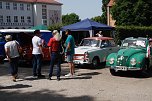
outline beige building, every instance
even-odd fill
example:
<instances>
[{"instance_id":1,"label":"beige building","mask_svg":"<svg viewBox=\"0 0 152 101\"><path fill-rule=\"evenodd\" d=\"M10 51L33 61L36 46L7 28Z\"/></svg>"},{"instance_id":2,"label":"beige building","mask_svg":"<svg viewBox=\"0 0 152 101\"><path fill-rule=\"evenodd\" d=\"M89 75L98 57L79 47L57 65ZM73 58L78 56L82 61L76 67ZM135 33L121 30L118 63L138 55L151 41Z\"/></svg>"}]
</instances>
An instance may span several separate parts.
<instances>
[{"instance_id":1,"label":"beige building","mask_svg":"<svg viewBox=\"0 0 152 101\"><path fill-rule=\"evenodd\" d=\"M30 28L34 26L41 25L45 25L47 26L62 22L61 13L62 13L61 11L62 7L61 9L62 4L54 0L0 0L0 29L4 29L9 28L9 29L14 28L19 29L17 28L23 29Z\"/></svg>"},{"instance_id":2,"label":"beige building","mask_svg":"<svg viewBox=\"0 0 152 101\"><path fill-rule=\"evenodd\" d=\"M110 1L107 6L107 25L114 27L115 27L115 22L117 22L113 19L111 14L110 13L111 8L114 4L114 1L116 0L110 0Z\"/></svg>"}]
</instances>

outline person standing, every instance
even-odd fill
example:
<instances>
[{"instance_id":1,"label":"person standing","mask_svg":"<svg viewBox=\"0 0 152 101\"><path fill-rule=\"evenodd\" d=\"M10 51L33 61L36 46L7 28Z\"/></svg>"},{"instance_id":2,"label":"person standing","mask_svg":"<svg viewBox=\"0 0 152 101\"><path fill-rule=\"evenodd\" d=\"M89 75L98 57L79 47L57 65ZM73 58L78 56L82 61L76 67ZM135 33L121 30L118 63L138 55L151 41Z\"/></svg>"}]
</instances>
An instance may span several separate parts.
<instances>
[{"instance_id":1,"label":"person standing","mask_svg":"<svg viewBox=\"0 0 152 101\"><path fill-rule=\"evenodd\" d=\"M36 77L37 75L38 78L45 77L45 76L41 74L41 65L42 59L44 55L42 49L42 39L40 38L41 34L40 35L40 30L35 30L34 33L34 37L32 39L33 51L32 49L33 61L33 76Z\"/></svg>"},{"instance_id":2,"label":"person standing","mask_svg":"<svg viewBox=\"0 0 152 101\"><path fill-rule=\"evenodd\" d=\"M75 42L73 36L72 37L71 32L68 28L66 31L67 38L65 44L66 48L65 49L65 54L67 58L68 59L66 59L70 68L70 73L69 73L66 75L65 76L69 77L74 76L75 71L75 67L73 61L73 57L75 52L74 47L75 49Z\"/></svg>"},{"instance_id":3,"label":"person standing","mask_svg":"<svg viewBox=\"0 0 152 101\"><path fill-rule=\"evenodd\" d=\"M57 66L57 78L58 82L60 79L61 65L61 53L60 55L61 49L61 40L60 42L61 38L61 37L57 30L54 30L52 34L53 34L53 35L52 39L51 37L48 43L50 53L51 59L50 64L49 79L50 81L52 76L54 64L58 65Z\"/></svg>"},{"instance_id":4,"label":"person standing","mask_svg":"<svg viewBox=\"0 0 152 101\"><path fill-rule=\"evenodd\" d=\"M7 42L4 47L5 47L5 52L7 57L9 61L10 66L10 70L12 77L12 79L15 83L18 75L18 68L19 54L19 49L18 51L19 47L19 43L15 40L12 40L12 36L10 35L6 35L5 39Z\"/></svg>"}]
</instances>

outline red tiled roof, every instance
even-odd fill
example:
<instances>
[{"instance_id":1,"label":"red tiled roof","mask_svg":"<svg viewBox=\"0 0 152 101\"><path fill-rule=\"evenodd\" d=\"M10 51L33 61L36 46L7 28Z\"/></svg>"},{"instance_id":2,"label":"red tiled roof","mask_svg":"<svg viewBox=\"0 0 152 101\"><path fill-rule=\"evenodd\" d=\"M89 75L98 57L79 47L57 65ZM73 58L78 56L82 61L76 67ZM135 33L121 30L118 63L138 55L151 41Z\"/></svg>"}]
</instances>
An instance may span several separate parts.
<instances>
[{"instance_id":1,"label":"red tiled roof","mask_svg":"<svg viewBox=\"0 0 152 101\"><path fill-rule=\"evenodd\" d=\"M7 1L17 2L21 2L34 3L46 3L51 4L62 5L62 3L60 3L54 0L9 0Z\"/></svg>"},{"instance_id":2,"label":"red tiled roof","mask_svg":"<svg viewBox=\"0 0 152 101\"><path fill-rule=\"evenodd\" d=\"M116 0L110 0L110 1L107 6L113 6L115 1Z\"/></svg>"}]
</instances>

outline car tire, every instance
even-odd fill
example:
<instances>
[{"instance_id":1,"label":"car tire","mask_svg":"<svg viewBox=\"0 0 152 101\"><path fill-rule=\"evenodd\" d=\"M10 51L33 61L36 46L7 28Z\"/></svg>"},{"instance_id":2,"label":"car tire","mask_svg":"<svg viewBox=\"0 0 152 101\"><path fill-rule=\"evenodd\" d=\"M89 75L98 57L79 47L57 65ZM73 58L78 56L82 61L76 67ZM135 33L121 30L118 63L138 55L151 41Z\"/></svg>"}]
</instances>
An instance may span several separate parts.
<instances>
[{"instance_id":1,"label":"car tire","mask_svg":"<svg viewBox=\"0 0 152 101\"><path fill-rule=\"evenodd\" d=\"M98 58L97 57L93 59L92 62L92 66L93 68L97 68L99 66L99 62L100 63Z\"/></svg>"},{"instance_id":2,"label":"car tire","mask_svg":"<svg viewBox=\"0 0 152 101\"><path fill-rule=\"evenodd\" d=\"M116 76L118 75L118 72L117 72L113 69L110 68L109 70L110 70L111 75Z\"/></svg>"}]
</instances>

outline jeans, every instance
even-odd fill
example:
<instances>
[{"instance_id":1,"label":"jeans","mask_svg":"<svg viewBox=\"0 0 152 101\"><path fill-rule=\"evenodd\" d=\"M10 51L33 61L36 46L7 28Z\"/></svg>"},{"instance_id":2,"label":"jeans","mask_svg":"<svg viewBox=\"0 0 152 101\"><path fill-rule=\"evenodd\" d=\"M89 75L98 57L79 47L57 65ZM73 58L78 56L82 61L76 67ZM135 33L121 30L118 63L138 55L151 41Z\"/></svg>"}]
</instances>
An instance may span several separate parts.
<instances>
[{"instance_id":1,"label":"jeans","mask_svg":"<svg viewBox=\"0 0 152 101\"><path fill-rule=\"evenodd\" d=\"M34 76L39 75L41 75L41 68L42 58L42 54L33 54L33 74Z\"/></svg>"},{"instance_id":2,"label":"jeans","mask_svg":"<svg viewBox=\"0 0 152 101\"><path fill-rule=\"evenodd\" d=\"M17 58L11 58L10 61L10 72L12 76L13 76L17 75L18 71L18 65L19 57L15 57Z\"/></svg>"},{"instance_id":3,"label":"jeans","mask_svg":"<svg viewBox=\"0 0 152 101\"><path fill-rule=\"evenodd\" d=\"M61 55L60 54L56 52L52 52L51 55L50 68L49 77L52 77L53 69L55 63L57 66L57 78L61 77L60 76L61 70Z\"/></svg>"}]
</instances>

